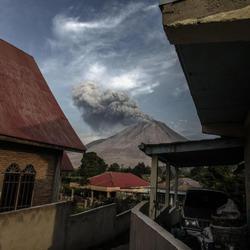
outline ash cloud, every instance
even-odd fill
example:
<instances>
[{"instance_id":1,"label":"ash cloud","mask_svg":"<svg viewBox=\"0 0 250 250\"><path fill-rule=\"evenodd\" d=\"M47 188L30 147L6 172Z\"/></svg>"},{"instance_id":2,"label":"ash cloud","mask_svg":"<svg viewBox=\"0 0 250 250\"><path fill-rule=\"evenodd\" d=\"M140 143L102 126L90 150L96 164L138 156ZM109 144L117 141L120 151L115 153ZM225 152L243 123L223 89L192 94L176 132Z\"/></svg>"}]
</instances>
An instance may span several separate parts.
<instances>
[{"instance_id":1,"label":"ash cloud","mask_svg":"<svg viewBox=\"0 0 250 250\"><path fill-rule=\"evenodd\" d=\"M94 83L88 82L82 84L78 86L73 89L73 99L74 103L79 109L82 113L82 117L87 124L96 131L113 129L114 127L131 125L132 124L141 121L148 121L153 119L141 111L135 101L130 98L127 93L120 91L113 91L106 89L104 89Z\"/></svg>"}]
</instances>

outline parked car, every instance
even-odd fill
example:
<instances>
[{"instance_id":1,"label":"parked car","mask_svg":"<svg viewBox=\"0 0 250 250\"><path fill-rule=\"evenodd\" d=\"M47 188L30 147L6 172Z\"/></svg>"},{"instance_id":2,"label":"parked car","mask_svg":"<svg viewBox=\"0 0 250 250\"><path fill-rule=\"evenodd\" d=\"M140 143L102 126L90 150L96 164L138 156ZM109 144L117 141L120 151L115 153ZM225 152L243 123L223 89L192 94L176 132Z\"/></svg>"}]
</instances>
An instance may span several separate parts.
<instances>
[{"instance_id":1,"label":"parked car","mask_svg":"<svg viewBox=\"0 0 250 250\"><path fill-rule=\"evenodd\" d=\"M182 210L182 228L188 236L192 236L198 239L201 245L201 249L213 249L212 244L213 244L212 237L209 227L210 223L211 223L212 217L216 212L218 208L227 203L228 198L227 194L223 192L206 189L191 189L187 191Z\"/></svg>"}]
</instances>

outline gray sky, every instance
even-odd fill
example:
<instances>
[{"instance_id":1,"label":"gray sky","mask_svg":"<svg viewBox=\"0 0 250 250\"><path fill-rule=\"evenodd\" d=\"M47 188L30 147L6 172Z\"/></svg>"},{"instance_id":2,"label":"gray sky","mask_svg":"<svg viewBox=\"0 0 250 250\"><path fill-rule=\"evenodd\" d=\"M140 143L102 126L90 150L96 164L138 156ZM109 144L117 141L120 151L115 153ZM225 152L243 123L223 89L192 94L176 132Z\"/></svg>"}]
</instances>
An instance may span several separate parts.
<instances>
[{"instance_id":1,"label":"gray sky","mask_svg":"<svg viewBox=\"0 0 250 250\"><path fill-rule=\"evenodd\" d=\"M135 102L140 110L153 118L164 122L178 132L189 138L200 138L201 130L195 109L186 82L176 55L174 47L169 44L162 27L161 15L157 1L151 0L135 1L123 0L34 0L0 0L0 30L1 38L6 40L34 56L49 85L66 115L84 142L107 135L115 131L108 131L96 132L82 119L80 110L73 103L72 90L80 84L90 82L106 90L123 91Z\"/></svg>"}]
</instances>

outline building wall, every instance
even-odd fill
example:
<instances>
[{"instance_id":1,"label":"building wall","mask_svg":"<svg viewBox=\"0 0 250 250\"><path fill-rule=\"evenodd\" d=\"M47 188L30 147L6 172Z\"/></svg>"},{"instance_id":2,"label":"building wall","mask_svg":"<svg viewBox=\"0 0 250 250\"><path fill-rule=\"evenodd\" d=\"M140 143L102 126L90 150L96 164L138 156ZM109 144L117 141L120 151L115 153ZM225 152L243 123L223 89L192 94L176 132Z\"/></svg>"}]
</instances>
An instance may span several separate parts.
<instances>
[{"instance_id":1,"label":"building wall","mask_svg":"<svg viewBox=\"0 0 250 250\"><path fill-rule=\"evenodd\" d=\"M5 171L7 167L13 163L17 163L22 171L28 164L32 164L36 170L35 187L34 186L33 204L31 205L35 206L50 203L52 202L53 198L54 181L55 173L59 157L59 153L56 151L46 149L42 149L37 147L6 143L2 143L0 146L0 190L2 190L2 184Z\"/></svg>"},{"instance_id":2,"label":"building wall","mask_svg":"<svg viewBox=\"0 0 250 250\"><path fill-rule=\"evenodd\" d=\"M131 214L130 243L129 250L150 250L154 249L161 250L192 250L180 241L154 221L142 213L140 210L146 202L142 202L133 209Z\"/></svg>"},{"instance_id":3,"label":"building wall","mask_svg":"<svg viewBox=\"0 0 250 250\"><path fill-rule=\"evenodd\" d=\"M119 215L116 215L116 205L112 204L94 209L75 215L71 215L71 202L60 202L8 212L0 213L0 249L5 250L81 250L97 246L101 246L106 243L110 243L118 236L126 234L129 230L130 222L130 211L127 211Z\"/></svg>"},{"instance_id":4,"label":"building wall","mask_svg":"<svg viewBox=\"0 0 250 250\"><path fill-rule=\"evenodd\" d=\"M68 221L67 234L67 250L72 250L70 249L79 250L86 249L90 247L96 246L109 241L113 239L115 235L116 208L116 204L109 205L90 210L82 213L70 216Z\"/></svg>"},{"instance_id":5,"label":"building wall","mask_svg":"<svg viewBox=\"0 0 250 250\"><path fill-rule=\"evenodd\" d=\"M66 227L68 215L69 215L70 207L69 203L61 202L63 203L52 204L20 210L3 213L0 214L0 226L1 230L0 237L0 250L60 250L64 249L65 242L66 236Z\"/></svg>"},{"instance_id":6,"label":"building wall","mask_svg":"<svg viewBox=\"0 0 250 250\"><path fill-rule=\"evenodd\" d=\"M115 234L117 235L121 235L126 233L126 231L127 233L130 227L130 224L131 210L128 210L124 212L117 215L116 214L115 229Z\"/></svg>"}]
</instances>

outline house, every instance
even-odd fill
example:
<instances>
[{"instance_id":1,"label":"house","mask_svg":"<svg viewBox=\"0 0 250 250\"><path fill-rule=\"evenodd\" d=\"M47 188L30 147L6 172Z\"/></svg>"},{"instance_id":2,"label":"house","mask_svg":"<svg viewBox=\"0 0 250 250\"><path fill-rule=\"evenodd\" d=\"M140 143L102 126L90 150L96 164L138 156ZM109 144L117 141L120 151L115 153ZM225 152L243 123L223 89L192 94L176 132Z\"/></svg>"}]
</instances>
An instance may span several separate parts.
<instances>
[{"instance_id":1,"label":"house","mask_svg":"<svg viewBox=\"0 0 250 250\"><path fill-rule=\"evenodd\" d=\"M168 196L169 195L169 204L173 206L175 201L173 200L176 198L175 195L175 188L176 184L174 179L170 181L170 190L168 195L168 192L167 194L168 186L168 182L164 181L157 184L157 200L159 204L159 206L163 207L166 203L166 198L168 199L167 195ZM186 193L189 189L197 189L202 188L202 186L199 182L187 177L181 177L183 178L178 178L178 182L177 184L178 186L177 191L178 201L182 203L185 197Z\"/></svg>"},{"instance_id":2,"label":"house","mask_svg":"<svg viewBox=\"0 0 250 250\"><path fill-rule=\"evenodd\" d=\"M0 226L1 230L0 239L0 248L4 250L18 250L22 249L29 250L52 249L56 250L67 249L86 249L100 245L127 231L129 226L130 213L116 215L116 205L112 204L89 211L72 215L72 205L70 201L58 201L61 175L73 169L64 151L84 153L85 147L74 131L55 99L33 58L29 55L4 41L0 39L0 193Z\"/></svg>"},{"instance_id":3,"label":"house","mask_svg":"<svg viewBox=\"0 0 250 250\"><path fill-rule=\"evenodd\" d=\"M33 57L3 40L0 40L0 195L0 211L8 211L51 203L58 200L58 196L60 180L60 167L65 168L62 164L64 150L84 153L85 148L64 114L48 86Z\"/></svg>"},{"instance_id":4,"label":"house","mask_svg":"<svg viewBox=\"0 0 250 250\"><path fill-rule=\"evenodd\" d=\"M126 195L139 194L146 194L148 193L149 183L141 178L131 173L113 172L105 172L105 173L89 178L89 183L84 187L87 189L91 191L91 195L92 199L95 196L99 195L103 195L108 198L113 197L115 197L120 194Z\"/></svg>"},{"instance_id":5,"label":"house","mask_svg":"<svg viewBox=\"0 0 250 250\"><path fill-rule=\"evenodd\" d=\"M191 93L201 124L203 133L220 136L219 138L213 139L150 145L151 144L140 144L140 149L152 159L150 202L147 216L141 212L146 208L143 203L132 212L130 246L130 250L151 249L191 249L182 242L174 238L172 234L159 225L159 219L164 212L159 215L157 208L157 177L158 161L164 162L166 166L167 194L170 190L169 172L171 167L175 172L175 183L178 183L178 168L229 165L245 164L246 209L247 217L246 223L249 230L239 231L238 236L238 244L245 244L250 235L250 121L249 117L250 105L250 64L249 60L250 54L250 33L248 32L250 23L250 0L243 1L223 0L219 1L201 0L161 0L160 5L164 29L169 42L174 45ZM176 206L170 210L165 209L165 214L168 218L169 228L176 223ZM169 194L166 200L166 207L169 207ZM176 197L175 204L177 204L177 188L175 188ZM249 243L247 248L240 247L239 249L249 249ZM154 243L157 238L157 247ZM244 237L247 231L248 237Z\"/></svg>"}]
</instances>

